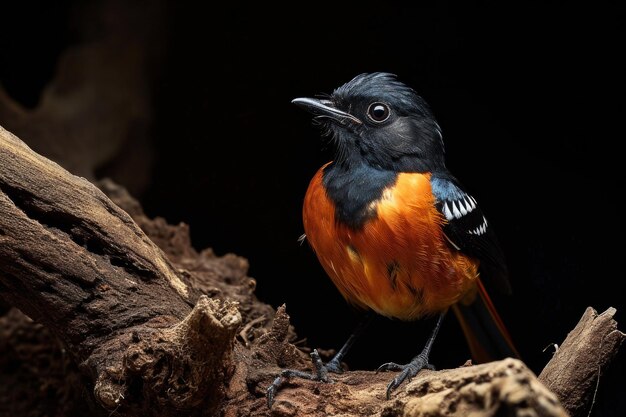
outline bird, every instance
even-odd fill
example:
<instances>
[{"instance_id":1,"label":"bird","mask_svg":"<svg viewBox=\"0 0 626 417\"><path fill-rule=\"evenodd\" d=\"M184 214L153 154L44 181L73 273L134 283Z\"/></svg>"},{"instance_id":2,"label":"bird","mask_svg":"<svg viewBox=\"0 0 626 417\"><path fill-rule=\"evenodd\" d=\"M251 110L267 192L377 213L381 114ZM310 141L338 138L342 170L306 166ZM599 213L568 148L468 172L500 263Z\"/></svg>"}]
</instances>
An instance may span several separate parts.
<instances>
[{"instance_id":1,"label":"bird","mask_svg":"<svg viewBox=\"0 0 626 417\"><path fill-rule=\"evenodd\" d=\"M407 379L415 377L421 369L434 367L428 362L430 353L446 312L452 309L459 320L474 359L482 363L498 357L519 357L513 341L487 292L487 285L505 295L512 292L504 254L492 226L476 199L446 167L442 131L426 101L395 75L387 72L373 72L358 75L332 92L319 98L295 98L292 103L310 112L322 129L322 135L330 137L335 151L335 158L321 167L313 176L304 197L302 215L305 237L325 272L348 303L370 315L409 321L436 317L436 323L423 349L408 364L384 363L376 371L400 371L387 385L386 398ZM316 349L311 354L315 369L313 373L284 369L267 390L267 402L271 407L279 389L286 379L296 377L330 383L329 373L342 373L341 361L368 324L366 319L350 336L344 345L328 363L323 364Z\"/></svg>"}]
</instances>

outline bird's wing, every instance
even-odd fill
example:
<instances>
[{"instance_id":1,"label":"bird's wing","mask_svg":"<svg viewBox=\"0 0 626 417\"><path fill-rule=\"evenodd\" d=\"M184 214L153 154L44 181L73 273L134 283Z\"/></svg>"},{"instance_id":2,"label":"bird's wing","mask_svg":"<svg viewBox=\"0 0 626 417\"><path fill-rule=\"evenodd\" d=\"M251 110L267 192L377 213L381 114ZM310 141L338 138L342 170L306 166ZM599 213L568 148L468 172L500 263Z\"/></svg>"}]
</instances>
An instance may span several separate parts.
<instances>
[{"instance_id":1,"label":"bird's wing","mask_svg":"<svg viewBox=\"0 0 626 417\"><path fill-rule=\"evenodd\" d=\"M465 191L455 178L450 175L432 175L431 180L432 191L436 201L436 206L446 220L443 230L451 245L456 249L480 260L481 277L504 293L510 293L511 291L504 255L497 240L496 235L474 197Z\"/></svg>"}]
</instances>

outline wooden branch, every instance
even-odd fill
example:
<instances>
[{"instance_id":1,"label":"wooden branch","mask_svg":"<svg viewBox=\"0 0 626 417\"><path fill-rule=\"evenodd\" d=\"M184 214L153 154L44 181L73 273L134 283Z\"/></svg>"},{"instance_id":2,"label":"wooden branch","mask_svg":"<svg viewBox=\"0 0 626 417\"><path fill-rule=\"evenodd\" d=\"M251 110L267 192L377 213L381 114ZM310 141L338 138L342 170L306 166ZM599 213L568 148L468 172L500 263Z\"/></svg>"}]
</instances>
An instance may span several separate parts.
<instances>
[{"instance_id":1,"label":"wooden branch","mask_svg":"<svg viewBox=\"0 0 626 417\"><path fill-rule=\"evenodd\" d=\"M587 415L600 370L604 370L617 352L625 335L617 329L617 324L612 318L616 311L612 308L599 315L589 307L583 317L538 378L520 361L511 359L479 365L439 371L424 370L411 382L402 386L394 393L391 402L385 399L386 386L394 374L354 371L332 376L336 383L330 384L294 379L278 392L273 410L274 415L303 415L317 417L335 413L348 416L369 415L394 416L487 416L500 415L523 416L568 416ZM245 404L253 411L252 415L262 415L266 408L264 390L283 367L291 367L304 370L312 368L285 339L285 329L289 320L284 309L279 309L271 331L259 339L252 349L254 354L242 356L237 359L238 366L228 394L225 416L236 416L236 407ZM256 387L257 399L243 401L242 387ZM268 363L275 363L281 368L270 369Z\"/></svg>"},{"instance_id":2,"label":"wooden branch","mask_svg":"<svg viewBox=\"0 0 626 417\"><path fill-rule=\"evenodd\" d=\"M223 413L227 417L239 416L242 408L249 410L249 415L262 416L303 416L318 417L331 415L354 416L403 416L407 417L436 416L492 416L496 415L519 416L568 416L556 396L544 387L530 370L519 360L511 359L475 366L469 365L454 369L435 371L423 370L411 382L403 384L392 395L391 401L386 399L386 387L395 374L391 372L348 371L340 375L332 374L333 383L314 382L296 378L291 380L279 391L270 414L264 395L267 387L280 371L279 367L269 367L267 363L276 363L283 367L311 368L310 362L285 339L289 319L283 306L278 311L271 330L257 340L250 354L235 350L237 367L230 384Z\"/></svg>"},{"instance_id":3,"label":"wooden branch","mask_svg":"<svg viewBox=\"0 0 626 417\"><path fill-rule=\"evenodd\" d=\"M239 313L228 303L216 303L201 299L193 312L192 307L198 298L198 292L186 283L163 253L143 232L131 218L88 181L72 175L53 162L35 153L16 137L0 127L0 297L47 327L64 342L76 361L95 384L96 399L108 409L147 411L159 405L159 415L169 415L166 410L187 409L205 402L207 413L219 404L221 384L211 383L211 378L225 378L234 333L240 321ZM171 379L178 377L196 384L182 394ZM212 365L210 370L189 369L196 360ZM213 375L205 384L197 380L208 376L207 372Z\"/></svg>"},{"instance_id":4,"label":"wooden branch","mask_svg":"<svg viewBox=\"0 0 626 417\"><path fill-rule=\"evenodd\" d=\"M203 295L191 313L181 322L166 328L146 326L137 327L123 338L117 336L99 351L116 354L121 349L124 353L121 362L113 364L100 373L95 384L94 393L103 406L110 410L117 410L121 405L124 413L139 416L176 416L185 411L202 410L208 415L216 412L221 404L224 383L231 372L230 368L234 337L241 322L241 316L233 303L210 299ZM129 402L127 398L132 398L132 388L128 385L131 381L141 392L142 402ZM160 407L155 413L154 406Z\"/></svg>"},{"instance_id":5,"label":"wooden branch","mask_svg":"<svg viewBox=\"0 0 626 417\"><path fill-rule=\"evenodd\" d=\"M617 323L613 318L616 312L615 308L610 308L599 315L593 308L588 307L577 325L570 333L540 374L539 379L558 396L562 404L572 416L586 416L589 412L591 400L596 390L597 383L608 366L617 353L626 335L617 329Z\"/></svg>"},{"instance_id":6,"label":"wooden branch","mask_svg":"<svg viewBox=\"0 0 626 417\"><path fill-rule=\"evenodd\" d=\"M335 415L373 415L415 417L438 416L485 416L502 415L519 416L566 417L567 413L560 405L556 396L545 388L522 362L512 359L486 364L439 371L423 371L410 383L404 386L387 401L385 397L386 387L394 374L356 371L335 377L337 384L325 384L297 381L293 386L282 391L273 411L278 415L301 415L312 416Z\"/></svg>"}]
</instances>

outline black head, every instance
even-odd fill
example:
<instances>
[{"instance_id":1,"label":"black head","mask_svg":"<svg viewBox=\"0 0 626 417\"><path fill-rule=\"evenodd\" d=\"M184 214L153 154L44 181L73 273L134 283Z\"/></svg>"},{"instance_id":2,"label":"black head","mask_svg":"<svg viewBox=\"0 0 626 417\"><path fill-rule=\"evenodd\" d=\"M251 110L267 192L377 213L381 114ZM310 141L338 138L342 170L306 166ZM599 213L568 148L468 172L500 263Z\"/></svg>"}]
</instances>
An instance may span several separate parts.
<instances>
[{"instance_id":1,"label":"black head","mask_svg":"<svg viewBox=\"0 0 626 417\"><path fill-rule=\"evenodd\" d=\"M394 75L386 73L372 73L359 75L333 92L327 99L298 98L292 102L312 112L334 138L337 148L337 163L349 166L360 163L365 163L375 168L398 171L433 171L444 167L444 149L440 129L427 104L415 91L397 80Z\"/></svg>"}]
</instances>

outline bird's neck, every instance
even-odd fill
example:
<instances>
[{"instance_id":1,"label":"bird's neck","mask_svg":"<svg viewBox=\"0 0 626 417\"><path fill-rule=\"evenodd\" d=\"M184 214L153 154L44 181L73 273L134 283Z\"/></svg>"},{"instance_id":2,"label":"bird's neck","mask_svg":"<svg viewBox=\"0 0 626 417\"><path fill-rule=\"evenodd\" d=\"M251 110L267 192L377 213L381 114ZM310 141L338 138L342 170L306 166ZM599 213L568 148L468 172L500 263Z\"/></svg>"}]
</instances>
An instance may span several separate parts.
<instances>
[{"instance_id":1,"label":"bird's neck","mask_svg":"<svg viewBox=\"0 0 626 417\"><path fill-rule=\"evenodd\" d=\"M373 218L376 214L371 203L381 198L384 190L395 183L398 175L397 171L374 168L366 163L353 161L349 164L332 162L323 171L323 182L329 197L335 205L335 216L338 221L354 229L360 229L369 219Z\"/></svg>"},{"instance_id":2,"label":"bird's neck","mask_svg":"<svg viewBox=\"0 0 626 417\"><path fill-rule=\"evenodd\" d=\"M365 144L357 141L354 143L346 146L344 150L338 154L337 163L337 168L345 171L348 176L353 170L358 173L362 172L389 171L397 173L402 172L407 172L420 173L446 171L445 163L443 157L436 152L410 152L402 153L390 151L386 151L382 149L367 148Z\"/></svg>"}]
</instances>

